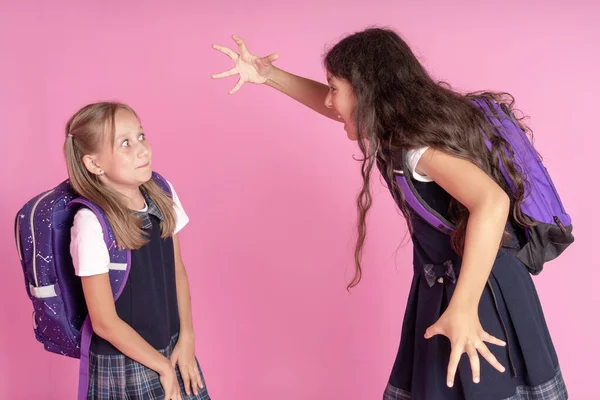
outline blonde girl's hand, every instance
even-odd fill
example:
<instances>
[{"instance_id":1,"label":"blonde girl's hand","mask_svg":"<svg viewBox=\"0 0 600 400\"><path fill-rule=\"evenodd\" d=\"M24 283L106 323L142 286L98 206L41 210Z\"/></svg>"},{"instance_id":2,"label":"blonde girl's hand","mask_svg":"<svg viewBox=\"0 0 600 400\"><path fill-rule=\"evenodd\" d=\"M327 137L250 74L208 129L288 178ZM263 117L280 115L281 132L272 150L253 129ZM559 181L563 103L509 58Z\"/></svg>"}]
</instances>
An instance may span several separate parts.
<instances>
[{"instance_id":1,"label":"blonde girl's hand","mask_svg":"<svg viewBox=\"0 0 600 400\"><path fill-rule=\"evenodd\" d=\"M164 372L160 374L160 382L163 389L165 393L165 400L182 400L180 388L174 368L170 364L170 368L166 368Z\"/></svg>"},{"instance_id":2,"label":"blonde girl's hand","mask_svg":"<svg viewBox=\"0 0 600 400\"><path fill-rule=\"evenodd\" d=\"M194 341L180 337L171 355L170 361L174 367L177 365L183 382L186 394L190 396L192 392L197 396L200 390L204 388L204 383L202 380L195 356L195 348Z\"/></svg>"}]
</instances>

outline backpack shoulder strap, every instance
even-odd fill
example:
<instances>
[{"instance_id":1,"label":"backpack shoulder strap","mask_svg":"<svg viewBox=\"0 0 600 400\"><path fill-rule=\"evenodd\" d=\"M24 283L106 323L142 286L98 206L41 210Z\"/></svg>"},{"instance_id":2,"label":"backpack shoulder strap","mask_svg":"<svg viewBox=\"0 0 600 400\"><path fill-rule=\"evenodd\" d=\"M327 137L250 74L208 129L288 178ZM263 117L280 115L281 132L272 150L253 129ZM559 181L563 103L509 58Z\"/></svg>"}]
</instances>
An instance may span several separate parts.
<instances>
[{"instance_id":1,"label":"backpack shoulder strap","mask_svg":"<svg viewBox=\"0 0 600 400\"><path fill-rule=\"evenodd\" d=\"M131 251L128 249L122 249L117 246L114 232L103 210L94 203L87 199L82 197L77 197L71 201L68 205L70 207L77 205L85 207L91 210L96 215L102 227L105 243L109 252L110 261L109 268L109 278L113 295L115 301L119 298L124 288L128 278L131 266ZM81 400L87 399L87 393L89 382L89 354L93 332L90 318L88 314L83 324L81 330L80 361L79 378L78 399Z\"/></svg>"},{"instance_id":2,"label":"backpack shoulder strap","mask_svg":"<svg viewBox=\"0 0 600 400\"><path fill-rule=\"evenodd\" d=\"M164 191L170 195L172 195L171 189L169 184L165 178L157 172L153 171L152 174L152 180Z\"/></svg>"},{"instance_id":3,"label":"backpack shoulder strap","mask_svg":"<svg viewBox=\"0 0 600 400\"><path fill-rule=\"evenodd\" d=\"M94 203L87 199L82 197L77 197L67 204L69 208L78 205L90 209L95 215L100 223L103 232L104 240L108 250L110 259L109 270L109 275L114 299L117 300L123 289L129 273L130 265L130 250L118 248L114 232L103 210Z\"/></svg>"},{"instance_id":4,"label":"backpack shoulder strap","mask_svg":"<svg viewBox=\"0 0 600 400\"><path fill-rule=\"evenodd\" d=\"M428 206L415 187L408 164L407 150L401 150L396 152L392 153L392 163L395 180L406 202L410 209L422 218L433 227L446 234L450 234L456 227L449 221L432 208Z\"/></svg>"}]
</instances>

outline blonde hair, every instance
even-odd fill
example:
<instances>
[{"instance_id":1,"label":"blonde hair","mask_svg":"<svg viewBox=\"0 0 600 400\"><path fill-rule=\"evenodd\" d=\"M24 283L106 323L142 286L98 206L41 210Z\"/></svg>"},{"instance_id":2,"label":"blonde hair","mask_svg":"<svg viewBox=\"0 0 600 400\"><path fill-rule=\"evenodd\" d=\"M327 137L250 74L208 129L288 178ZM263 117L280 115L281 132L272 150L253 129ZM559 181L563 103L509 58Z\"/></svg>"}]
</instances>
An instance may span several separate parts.
<instances>
[{"instance_id":1,"label":"blonde hair","mask_svg":"<svg viewBox=\"0 0 600 400\"><path fill-rule=\"evenodd\" d=\"M149 241L142 228L142 221L131 212L124 203L120 194L103 184L99 177L89 171L85 166L83 160L83 156L99 152L104 144L108 142L114 145L115 129L115 115L118 110L125 110L137 115L133 109L125 104L113 102L100 102L87 105L70 118L66 126L66 137L64 145L64 151L68 173L71 185L76 192L99 206L105 213L114 232L117 243L121 248L134 249L139 249ZM175 230L176 219L172 197L161 189L152 179L141 185L141 190L147 194L157 206L163 216L161 223L161 235L163 239L172 235Z\"/></svg>"}]
</instances>

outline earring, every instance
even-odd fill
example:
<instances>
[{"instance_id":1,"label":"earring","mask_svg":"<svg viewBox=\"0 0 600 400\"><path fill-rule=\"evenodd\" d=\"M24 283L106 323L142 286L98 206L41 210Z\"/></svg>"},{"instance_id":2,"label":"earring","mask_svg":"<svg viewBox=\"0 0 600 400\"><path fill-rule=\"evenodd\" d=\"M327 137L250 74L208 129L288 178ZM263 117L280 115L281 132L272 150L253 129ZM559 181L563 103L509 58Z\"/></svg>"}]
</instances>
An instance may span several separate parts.
<instances>
[{"instance_id":1,"label":"earring","mask_svg":"<svg viewBox=\"0 0 600 400\"><path fill-rule=\"evenodd\" d=\"M104 173L104 171L100 169L99 172L99 174L101 177Z\"/></svg>"}]
</instances>

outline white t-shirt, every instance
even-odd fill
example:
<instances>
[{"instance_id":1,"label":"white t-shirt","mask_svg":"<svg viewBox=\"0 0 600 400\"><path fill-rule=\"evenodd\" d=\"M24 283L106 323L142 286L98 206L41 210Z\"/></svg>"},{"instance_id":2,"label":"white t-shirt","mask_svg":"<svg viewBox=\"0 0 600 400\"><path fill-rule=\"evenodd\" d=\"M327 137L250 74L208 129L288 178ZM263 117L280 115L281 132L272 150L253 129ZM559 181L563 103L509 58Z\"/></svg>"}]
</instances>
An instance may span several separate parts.
<instances>
[{"instance_id":1,"label":"white t-shirt","mask_svg":"<svg viewBox=\"0 0 600 400\"><path fill-rule=\"evenodd\" d=\"M417 181L424 182L433 182L433 180L426 175L422 175L416 172L416 167L420 159L424 153L429 147L423 147L423 148L408 150L407 153L407 162L410 169L412 175Z\"/></svg>"},{"instance_id":2,"label":"white t-shirt","mask_svg":"<svg viewBox=\"0 0 600 400\"><path fill-rule=\"evenodd\" d=\"M86 208L82 208L76 213L71 231L70 253L72 257L76 275L81 276L89 276L101 274L109 272L110 256L104 240L102 227L96 215L90 210ZM184 210L174 189L170 182L168 182L172 193L176 218L176 227L174 233L178 233L190 220ZM144 209L139 211L143 212L147 211L147 204Z\"/></svg>"}]
</instances>

